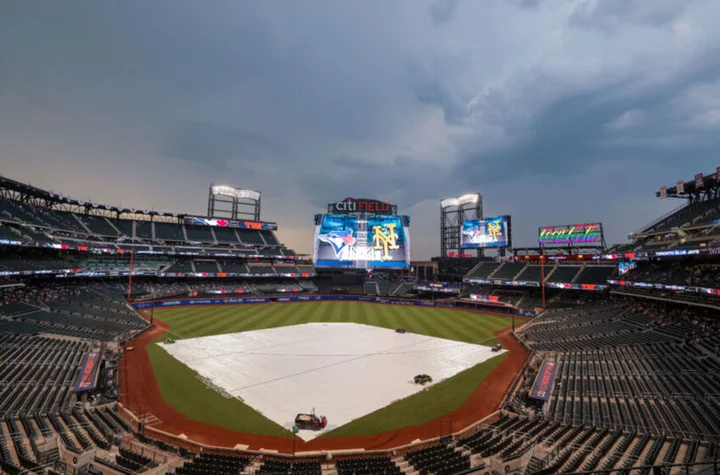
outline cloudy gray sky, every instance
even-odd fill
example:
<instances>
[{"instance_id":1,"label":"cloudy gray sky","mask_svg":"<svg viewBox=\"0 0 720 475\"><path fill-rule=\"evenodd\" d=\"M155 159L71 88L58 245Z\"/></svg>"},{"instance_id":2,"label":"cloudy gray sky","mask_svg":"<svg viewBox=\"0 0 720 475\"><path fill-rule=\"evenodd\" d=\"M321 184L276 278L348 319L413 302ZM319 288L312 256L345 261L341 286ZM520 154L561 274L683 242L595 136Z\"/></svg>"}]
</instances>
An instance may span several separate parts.
<instances>
[{"instance_id":1,"label":"cloudy gray sky","mask_svg":"<svg viewBox=\"0 0 720 475\"><path fill-rule=\"evenodd\" d=\"M312 217L329 203L351 195L392 201L413 218L413 259L422 259L439 254L439 199L477 190L484 195L486 214L512 214L517 245L533 245L539 225L603 221L608 239L615 242L679 203L655 199L654 192L662 185L713 171L720 163L720 4L717 0L399 0L143 1L1 1L0 5L0 173L81 199L168 211L204 212L210 182L262 190L264 219L279 222L279 239L299 252L311 251Z\"/></svg>"}]
</instances>

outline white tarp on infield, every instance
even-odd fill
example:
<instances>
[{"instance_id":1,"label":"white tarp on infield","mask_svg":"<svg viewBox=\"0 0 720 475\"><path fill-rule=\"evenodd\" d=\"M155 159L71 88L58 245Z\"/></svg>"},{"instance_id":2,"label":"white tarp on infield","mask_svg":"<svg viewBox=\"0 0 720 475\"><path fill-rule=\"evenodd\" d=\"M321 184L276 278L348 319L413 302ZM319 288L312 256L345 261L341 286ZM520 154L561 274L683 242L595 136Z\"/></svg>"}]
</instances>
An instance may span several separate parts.
<instances>
[{"instance_id":1,"label":"white tarp on infield","mask_svg":"<svg viewBox=\"0 0 720 475\"><path fill-rule=\"evenodd\" d=\"M285 428L291 428L298 413L308 413L316 407L316 415L328 417L327 431L365 415L422 390L422 386L414 384L413 376L423 373L430 375L435 384L496 355L489 347L408 333L400 334L393 330L353 323L311 323L300 325L180 340L175 343L161 346L177 359L234 396L240 397L248 404ZM322 432L302 431L297 435L307 441L319 436Z\"/></svg>"}]
</instances>

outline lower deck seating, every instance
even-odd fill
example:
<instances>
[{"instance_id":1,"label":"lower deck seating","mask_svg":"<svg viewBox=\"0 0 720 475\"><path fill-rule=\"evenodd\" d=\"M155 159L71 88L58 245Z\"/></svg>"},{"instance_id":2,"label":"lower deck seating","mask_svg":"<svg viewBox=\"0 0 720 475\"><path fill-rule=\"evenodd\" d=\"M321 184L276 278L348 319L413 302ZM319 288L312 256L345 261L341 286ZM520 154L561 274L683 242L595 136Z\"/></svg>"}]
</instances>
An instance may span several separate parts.
<instances>
[{"instance_id":1,"label":"lower deck seating","mask_svg":"<svg viewBox=\"0 0 720 475\"><path fill-rule=\"evenodd\" d=\"M32 414L63 410L70 404L73 394L72 384L83 357L90 348L88 344L77 341L27 335L19 335L7 333L0 333L0 401L0 417L13 417L20 414Z\"/></svg>"},{"instance_id":2,"label":"lower deck seating","mask_svg":"<svg viewBox=\"0 0 720 475\"><path fill-rule=\"evenodd\" d=\"M107 407L85 409L84 413L89 417L78 417L78 413L65 411L43 415L13 417L7 416L0 421L0 459L3 463L0 467L0 473L26 473L20 466L30 468L39 462L41 455L37 448L57 436L69 451L77 454L93 449L94 445L109 451L111 445L108 441L122 434L122 428L116 431L98 422L97 415L105 411L115 411ZM143 461L120 450L121 461L116 467L123 473L135 473L140 467L134 464ZM145 460L146 467L155 465L149 460ZM134 463L124 463L127 458ZM94 443L98 437L101 444ZM3 434L8 434L10 438L5 438ZM108 464L115 466L114 460ZM103 430L107 435L100 435ZM127 469L133 467L132 471Z\"/></svg>"},{"instance_id":3,"label":"lower deck seating","mask_svg":"<svg viewBox=\"0 0 720 475\"><path fill-rule=\"evenodd\" d=\"M180 475L235 475L243 471L251 462L250 458L246 457L206 453L204 453L197 456L190 462L183 465L175 470L175 474Z\"/></svg>"},{"instance_id":4,"label":"lower deck seating","mask_svg":"<svg viewBox=\"0 0 720 475\"><path fill-rule=\"evenodd\" d=\"M322 471L320 462L313 461L293 462L289 462L274 460L266 460L255 474L278 475L321 475Z\"/></svg>"},{"instance_id":5,"label":"lower deck seating","mask_svg":"<svg viewBox=\"0 0 720 475\"><path fill-rule=\"evenodd\" d=\"M663 344L561 353L557 355L558 363L554 390L545 410L546 417L563 422L591 424L617 428L631 428L647 434L706 437L720 433L720 405L717 400L720 390L720 359L707 353L696 343Z\"/></svg>"},{"instance_id":6,"label":"lower deck seating","mask_svg":"<svg viewBox=\"0 0 720 475\"><path fill-rule=\"evenodd\" d=\"M470 457L457 450L452 446L441 445L430 447L407 453L404 458L422 475L431 473L439 475L452 475L470 468Z\"/></svg>"},{"instance_id":7,"label":"lower deck seating","mask_svg":"<svg viewBox=\"0 0 720 475\"><path fill-rule=\"evenodd\" d=\"M390 457L371 457L367 458L341 459L337 461L336 468L338 475L400 475L404 472L392 461Z\"/></svg>"},{"instance_id":8,"label":"lower deck seating","mask_svg":"<svg viewBox=\"0 0 720 475\"><path fill-rule=\"evenodd\" d=\"M505 466L522 457L528 457L529 461L527 473L548 475L562 473L586 472L595 470L628 469L633 466L681 463L698 463L712 460L714 442L701 442L690 439L655 436L634 431L617 430L593 425L565 424L540 418L526 418L506 413L494 422L481 428L473 434L457 441L454 453L467 452L478 455L484 459L494 458ZM422 449L431 454L447 452L447 448Z\"/></svg>"}]
</instances>

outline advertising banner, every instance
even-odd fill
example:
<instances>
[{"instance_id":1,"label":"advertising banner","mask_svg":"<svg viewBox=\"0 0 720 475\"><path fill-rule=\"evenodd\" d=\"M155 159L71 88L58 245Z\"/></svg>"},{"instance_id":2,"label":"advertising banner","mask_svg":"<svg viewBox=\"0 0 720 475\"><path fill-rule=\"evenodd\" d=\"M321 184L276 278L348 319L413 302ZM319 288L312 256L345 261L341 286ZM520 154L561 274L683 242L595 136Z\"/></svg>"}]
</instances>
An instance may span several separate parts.
<instances>
[{"instance_id":1,"label":"advertising banner","mask_svg":"<svg viewBox=\"0 0 720 475\"><path fill-rule=\"evenodd\" d=\"M556 376L557 366L556 362L554 358L547 358L543 363L537 375L533 386L530 392L529 397L534 399L546 401L549 399L552 390L555 377Z\"/></svg>"},{"instance_id":2,"label":"advertising banner","mask_svg":"<svg viewBox=\"0 0 720 475\"><path fill-rule=\"evenodd\" d=\"M490 296L475 294L470 294L470 298L471 300L482 301L498 303L500 302L499 296Z\"/></svg>"},{"instance_id":3,"label":"advertising banner","mask_svg":"<svg viewBox=\"0 0 720 475\"><path fill-rule=\"evenodd\" d=\"M198 298L176 299L161 301L151 301L131 303L132 307L138 310L145 310L151 308L170 308L180 306L207 305L222 305L245 304L305 302L328 301L349 301L375 303L395 305L424 307L480 309L481 301L476 304L471 304L467 302L458 302L454 300L446 301L440 301L416 299L405 299L385 297L376 297L361 295L302 295L298 296L284 296L261 298L244 298L240 297L218 298ZM505 308L504 312L527 316L536 316L536 312L532 310L517 310L513 308ZM504 307L495 307L499 310Z\"/></svg>"},{"instance_id":4,"label":"advertising banner","mask_svg":"<svg viewBox=\"0 0 720 475\"><path fill-rule=\"evenodd\" d=\"M229 220L218 218L192 217L186 217L182 220L184 224L189 225L207 226L233 228L244 229L267 230L277 230L277 224L269 222L262 222L247 220Z\"/></svg>"},{"instance_id":5,"label":"advertising banner","mask_svg":"<svg viewBox=\"0 0 720 475\"><path fill-rule=\"evenodd\" d=\"M95 389L95 381L98 369L99 357L100 356L98 352L92 352L85 355L82 366L76 380L75 389L76 392L80 392L91 391Z\"/></svg>"},{"instance_id":6,"label":"advertising banner","mask_svg":"<svg viewBox=\"0 0 720 475\"><path fill-rule=\"evenodd\" d=\"M620 262L618 263L618 267L619 275L623 275L629 272L637 267L637 262L635 261L631 261L627 262Z\"/></svg>"},{"instance_id":7,"label":"advertising banner","mask_svg":"<svg viewBox=\"0 0 720 475\"><path fill-rule=\"evenodd\" d=\"M612 285L617 285L623 287L629 287L649 289L668 290L674 292L680 292L697 293L711 295L720 295L720 288L712 288L692 286L687 286L671 284L654 283L619 280L608 280L608 283Z\"/></svg>"},{"instance_id":8,"label":"advertising banner","mask_svg":"<svg viewBox=\"0 0 720 475\"><path fill-rule=\"evenodd\" d=\"M442 287L424 285L420 284L413 287L416 291L417 290L429 292L434 292L452 294L460 294L461 292L460 288Z\"/></svg>"},{"instance_id":9,"label":"advertising banner","mask_svg":"<svg viewBox=\"0 0 720 475\"><path fill-rule=\"evenodd\" d=\"M608 285L590 284L562 283L554 282L550 282L545 284L546 287L551 288L573 290L579 290L598 291L607 289Z\"/></svg>"},{"instance_id":10,"label":"advertising banner","mask_svg":"<svg viewBox=\"0 0 720 475\"><path fill-rule=\"evenodd\" d=\"M539 228L539 234L538 238L539 244L547 246L577 244L588 245L596 245L601 246L603 242L603 229L601 223L585 223L581 224L556 226L550 226Z\"/></svg>"}]
</instances>

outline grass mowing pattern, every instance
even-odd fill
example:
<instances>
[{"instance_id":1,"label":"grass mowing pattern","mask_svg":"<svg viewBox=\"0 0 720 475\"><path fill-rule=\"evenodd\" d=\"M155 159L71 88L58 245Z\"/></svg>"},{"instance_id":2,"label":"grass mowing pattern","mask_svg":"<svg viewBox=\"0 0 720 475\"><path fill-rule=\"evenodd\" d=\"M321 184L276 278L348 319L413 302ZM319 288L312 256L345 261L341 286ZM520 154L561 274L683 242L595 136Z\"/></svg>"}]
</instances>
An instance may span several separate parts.
<instances>
[{"instance_id":1,"label":"grass mowing pattern","mask_svg":"<svg viewBox=\"0 0 720 475\"><path fill-rule=\"evenodd\" d=\"M470 396L484 379L494 370L508 354L503 354L490 359L437 384L430 387L425 391L416 394L387 406L325 434L326 437L370 435L382 432L396 430L429 422L460 407Z\"/></svg>"},{"instance_id":2,"label":"grass mowing pattern","mask_svg":"<svg viewBox=\"0 0 720 475\"><path fill-rule=\"evenodd\" d=\"M497 343L492 333L510 326L507 318L454 310L351 302L310 302L306 303L246 305L171 309L157 312L156 317L172 326L170 335L177 338L189 338L270 328L314 322L347 322L367 324L393 329L401 327L418 334L490 346ZM163 398L177 409L190 418L236 431L268 435L291 435L287 431L238 400L225 398L207 387L196 378L196 373L155 345L149 345L148 350ZM402 400L332 431L329 436L364 435L421 424L459 407L482 381L502 360L502 356L484 362L433 387L429 390Z\"/></svg>"},{"instance_id":3,"label":"grass mowing pattern","mask_svg":"<svg viewBox=\"0 0 720 475\"><path fill-rule=\"evenodd\" d=\"M235 431L266 435L283 436L290 436L288 431L237 399L227 399L214 390L209 388L197 378L197 373L177 360L159 346L153 344L148 347L148 351L160 390L165 401L190 418L216 426Z\"/></svg>"}]
</instances>

